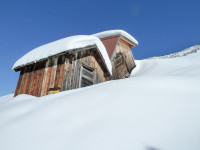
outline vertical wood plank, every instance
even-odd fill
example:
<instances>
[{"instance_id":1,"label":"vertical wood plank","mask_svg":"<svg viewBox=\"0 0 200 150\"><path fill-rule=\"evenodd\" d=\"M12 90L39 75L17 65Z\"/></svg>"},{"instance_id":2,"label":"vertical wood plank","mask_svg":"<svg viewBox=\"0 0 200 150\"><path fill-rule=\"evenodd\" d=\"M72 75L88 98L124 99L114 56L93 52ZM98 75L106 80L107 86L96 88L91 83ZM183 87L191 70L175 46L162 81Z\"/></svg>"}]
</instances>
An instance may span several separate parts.
<instances>
[{"instance_id":1,"label":"vertical wood plank","mask_svg":"<svg viewBox=\"0 0 200 150\"><path fill-rule=\"evenodd\" d=\"M64 62L64 71L63 80L62 91L68 90L67 89L66 85L67 87L67 77L68 77L67 73L68 67L68 62L69 60L67 55Z\"/></svg>"},{"instance_id":2,"label":"vertical wood plank","mask_svg":"<svg viewBox=\"0 0 200 150\"><path fill-rule=\"evenodd\" d=\"M60 69L61 70L62 56L59 56L58 58L57 67L56 71L55 80L54 88L58 89L58 85L60 77L60 71L61 73ZM59 90L60 90L60 89L59 88Z\"/></svg>"},{"instance_id":3,"label":"vertical wood plank","mask_svg":"<svg viewBox=\"0 0 200 150\"><path fill-rule=\"evenodd\" d=\"M44 61L40 63L42 64L40 66L39 70L40 68L40 73L38 77L39 79L38 78L37 89L36 96L40 97L41 96L41 92L43 80L44 77L45 65L46 62Z\"/></svg>"},{"instance_id":4,"label":"vertical wood plank","mask_svg":"<svg viewBox=\"0 0 200 150\"><path fill-rule=\"evenodd\" d=\"M62 90L63 80L65 69L65 55L62 55L62 60L60 70L60 74L59 79L58 86L60 89L61 92Z\"/></svg>"},{"instance_id":5,"label":"vertical wood plank","mask_svg":"<svg viewBox=\"0 0 200 150\"><path fill-rule=\"evenodd\" d=\"M36 68L36 64L34 64L34 68L32 72L31 81L31 85L30 89L29 94L35 96L33 95L34 91L35 84L36 78L36 74L35 70Z\"/></svg>"},{"instance_id":6,"label":"vertical wood plank","mask_svg":"<svg viewBox=\"0 0 200 150\"><path fill-rule=\"evenodd\" d=\"M14 96L15 98L18 94L19 95L21 83L22 78L24 71L24 70L23 68L20 72L20 73L17 85Z\"/></svg>"},{"instance_id":7,"label":"vertical wood plank","mask_svg":"<svg viewBox=\"0 0 200 150\"><path fill-rule=\"evenodd\" d=\"M44 95L47 95L49 91L49 87L51 72L53 64L52 58L50 58L49 63L47 74L46 78L46 82L44 90L45 90Z\"/></svg>"},{"instance_id":8,"label":"vertical wood plank","mask_svg":"<svg viewBox=\"0 0 200 150\"><path fill-rule=\"evenodd\" d=\"M41 71L41 68L42 62L40 62L36 64L35 77L35 81L33 89L35 89L33 91L33 95L36 96L38 95L39 83Z\"/></svg>"},{"instance_id":9,"label":"vertical wood plank","mask_svg":"<svg viewBox=\"0 0 200 150\"><path fill-rule=\"evenodd\" d=\"M30 67L31 66L27 66L26 69L26 71L24 81L25 79L24 83L24 87L22 93L24 94L28 94L26 90L29 84L28 79L29 81Z\"/></svg>"},{"instance_id":10,"label":"vertical wood plank","mask_svg":"<svg viewBox=\"0 0 200 150\"><path fill-rule=\"evenodd\" d=\"M50 59L48 59L45 64L44 73L43 77L44 75L42 83L40 96L44 96L45 95L45 91L47 79L47 75L49 67Z\"/></svg>"},{"instance_id":11,"label":"vertical wood plank","mask_svg":"<svg viewBox=\"0 0 200 150\"><path fill-rule=\"evenodd\" d=\"M36 64L31 65L33 66L32 69L32 70L29 77L30 79L29 87L28 94L31 95L32 87L32 86L34 79L34 72Z\"/></svg>"},{"instance_id":12,"label":"vertical wood plank","mask_svg":"<svg viewBox=\"0 0 200 150\"><path fill-rule=\"evenodd\" d=\"M26 73L27 67L24 67L24 71L21 82L20 90L19 94L25 94L23 93L24 89L24 86L26 78L27 72Z\"/></svg>"},{"instance_id":13,"label":"vertical wood plank","mask_svg":"<svg viewBox=\"0 0 200 150\"><path fill-rule=\"evenodd\" d=\"M67 82L67 90L73 89L72 88L73 75L73 71L74 67L73 69L74 63L74 57L72 55L70 56L69 67L67 73L69 77L70 78L66 78L68 79Z\"/></svg>"},{"instance_id":14,"label":"vertical wood plank","mask_svg":"<svg viewBox=\"0 0 200 150\"><path fill-rule=\"evenodd\" d=\"M51 71L50 80L49 84L49 88L54 88L55 81L56 73L57 65L58 57L54 57L56 58L53 58L53 65Z\"/></svg>"},{"instance_id":15,"label":"vertical wood plank","mask_svg":"<svg viewBox=\"0 0 200 150\"><path fill-rule=\"evenodd\" d=\"M28 73L27 82L26 80L27 84L25 90L25 94L29 94L29 90L31 83L31 77L34 65L30 65L29 68Z\"/></svg>"}]
</instances>

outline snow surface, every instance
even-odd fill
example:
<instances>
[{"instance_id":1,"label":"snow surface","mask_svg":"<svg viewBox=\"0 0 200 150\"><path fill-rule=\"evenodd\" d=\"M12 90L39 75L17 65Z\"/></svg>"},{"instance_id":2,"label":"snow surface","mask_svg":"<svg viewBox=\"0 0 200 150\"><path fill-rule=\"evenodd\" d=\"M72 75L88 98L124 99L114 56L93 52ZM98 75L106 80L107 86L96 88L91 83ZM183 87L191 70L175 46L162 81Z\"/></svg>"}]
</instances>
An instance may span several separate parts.
<instances>
[{"instance_id":1,"label":"snow surface","mask_svg":"<svg viewBox=\"0 0 200 150\"><path fill-rule=\"evenodd\" d=\"M77 50L75 49L83 48L88 46L95 45L97 46L100 53L101 54L110 73L111 75L112 73L112 66L106 50L103 44L97 37L90 35L75 35L77 36L73 36L61 39L44 45L34 49L29 52L19 59L14 65L12 69L14 69L20 66L25 65L29 63L40 61L40 60L59 53L66 51Z\"/></svg>"},{"instance_id":2,"label":"snow surface","mask_svg":"<svg viewBox=\"0 0 200 150\"><path fill-rule=\"evenodd\" d=\"M137 67L133 71L131 77L127 79L117 80L106 82L92 86L63 92L38 98L26 95L20 95L15 98L11 94L0 98L0 149L5 150L67 150L65 149L74 150L200 150L200 87L200 53L198 52L190 56L161 59L149 59L136 61Z\"/></svg>"},{"instance_id":3,"label":"snow surface","mask_svg":"<svg viewBox=\"0 0 200 150\"><path fill-rule=\"evenodd\" d=\"M163 58L172 58L186 56L193 56L194 55L195 57L196 53L199 53L200 49L200 44L193 46L182 51L174 53L167 55L157 57L153 57L149 59L155 59L160 58L158 59Z\"/></svg>"},{"instance_id":4,"label":"snow surface","mask_svg":"<svg viewBox=\"0 0 200 150\"><path fill-rule=\"evenodd\" d=\"M136 44L137 45L138 45L138 41L132 36L130 34L123 30L110 30L102 32L101 32L94 34L93 35L99 38L103 38L119 34L130 40L132 42Z\"/></svg>"}]
</instances>

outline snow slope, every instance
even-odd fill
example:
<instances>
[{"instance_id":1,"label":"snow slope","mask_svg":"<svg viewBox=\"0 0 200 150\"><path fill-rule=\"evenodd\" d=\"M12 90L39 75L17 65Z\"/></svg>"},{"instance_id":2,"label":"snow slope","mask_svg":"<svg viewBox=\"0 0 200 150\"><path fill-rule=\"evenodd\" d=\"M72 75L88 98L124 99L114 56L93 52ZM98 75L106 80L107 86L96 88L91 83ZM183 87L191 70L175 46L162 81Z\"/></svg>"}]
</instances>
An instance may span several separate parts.
<instances>
[{"instance_id":1,"label":"snow slope","mask_svg":"<svg viewBox=\"0 0 200 150\"><path fill-rule=\"evenodd\" d=\"M181 51L167 55L157 57L153 57L150 59L161 58L172 58L186 56L193 56L194 55L195 57L196 53L199 53L200 49L200 44L197 44L197 45L190 47L182 51Z\"/></svg>"},{"instance_id":2,"label":"snow slope","mask_svg":"<svg viewBox=\"0 0 200 150\"><path fill-rule=\"evenodd\" d=\"M200 87L200 53L198 52L184 57L168 58L164 59L160 58L154 59L138 60L136 69L133 70L131 78L114 81L111 81L88 87L59 93L38 98L26 95L22 95L12 98L13 95L8 95L0 98L0 149L5 150L11 150L15 149L24 150L98 150L200 150Z\"/></svg>"}]
</instances>

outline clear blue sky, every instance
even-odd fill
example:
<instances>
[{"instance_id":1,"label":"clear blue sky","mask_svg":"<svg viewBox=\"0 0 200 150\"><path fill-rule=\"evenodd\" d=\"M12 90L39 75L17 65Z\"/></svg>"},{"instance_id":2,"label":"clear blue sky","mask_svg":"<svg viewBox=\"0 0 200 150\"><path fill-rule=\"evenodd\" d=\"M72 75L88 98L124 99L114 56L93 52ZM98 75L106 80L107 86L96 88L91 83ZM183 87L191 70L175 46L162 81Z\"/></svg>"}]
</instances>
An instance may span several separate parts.
<instances>
[{"instance_id":1,"label":"clear blue sky","mask_svg":"<svg viewBox=\"0 0 200 150\"><path fill-rule=\"evenodd\" d=\"M69 36L81 34L91 34L105 30L118 29L122 29L128 32L132 35L139 41L139 45L133 49L133 52L135 59L142 59L154 56L167 54L178 51L196 44L200 43L200 1L198 0L147 0L54 0L56 1L48 0L0 0L0 55L1 69L0 82L1 86L0 91L0 95L10 94L12 90L15 90L19 74L18 72L11 71L11 67L19 58L32 49L47 43Z\"/></svg>"}]
</instances>

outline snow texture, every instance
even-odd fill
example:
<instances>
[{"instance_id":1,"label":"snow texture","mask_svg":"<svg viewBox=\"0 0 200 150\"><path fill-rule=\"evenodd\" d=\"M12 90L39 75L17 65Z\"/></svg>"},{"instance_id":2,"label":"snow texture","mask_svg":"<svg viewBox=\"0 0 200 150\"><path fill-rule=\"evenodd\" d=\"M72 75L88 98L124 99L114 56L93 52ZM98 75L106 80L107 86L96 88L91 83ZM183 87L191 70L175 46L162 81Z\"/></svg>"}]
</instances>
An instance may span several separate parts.
<instances>
[{"instance_id":1,"label":"snow texture","mask_svg":"<svg viewBox=\"0 0 200 150\"><path fill-rule=\"evenodd\" d=\"M26 95L20 95L15 98L11 94L0 98L0 149L5 150L67 150L65 149L74 150L200 150L200 87L200 53L198 52L190 56L161 59L148 59L136 61L137 67L134 69L130 78L126 79L110 81L95 85L45 96L38 98Z\"/></svg>"},{"instance_id":2,"label":"snow texture","mask_svg":"<svg viewBox=\"0 0 200 150\"><path fill-rule=\"evenodd\" d=\"M81 48L88 47L86 46L96 45L105 62L105 64L107 67L111 75L112 73L112 66L106 50L103 44L97 37L90 35L75 35L77 36L73 36L61 39L44 45L34 49L26 54L17 61L14 65L12 69L14 69L20 66L22 66L33 62L37 62L41 60L59 53L66 51L70 51L75 50Z\"/></svg>"},{"instance_id":3,"label":"snow texture","mask_svg":"<svg viewBox=\"0 0 200 150\"><path fill-rule=\"evenodd\" d=\"M101 32L94 34L93 35L99 38L103 38L115 35L119 34L123 36L129 40L137 45L138 45L138 42L135 38L125 31L121 30L111 30L107 31Z\"/></svg>"},{"instance_id":4,"label":"snow texture","mask_svg":"<svg viewBox=\"0 0 200 150\"><path fill-rule=\"evenodd\" d=\"M195 54L200 52L200 44L193 46L182 51L174 53L167 55L155 57L148 58L151 59L158 59L163 58L161 59L166 58L173 58L177 57L188 56L189 55L190 56L197 55Z\"/></svg>"}]
</instances>

